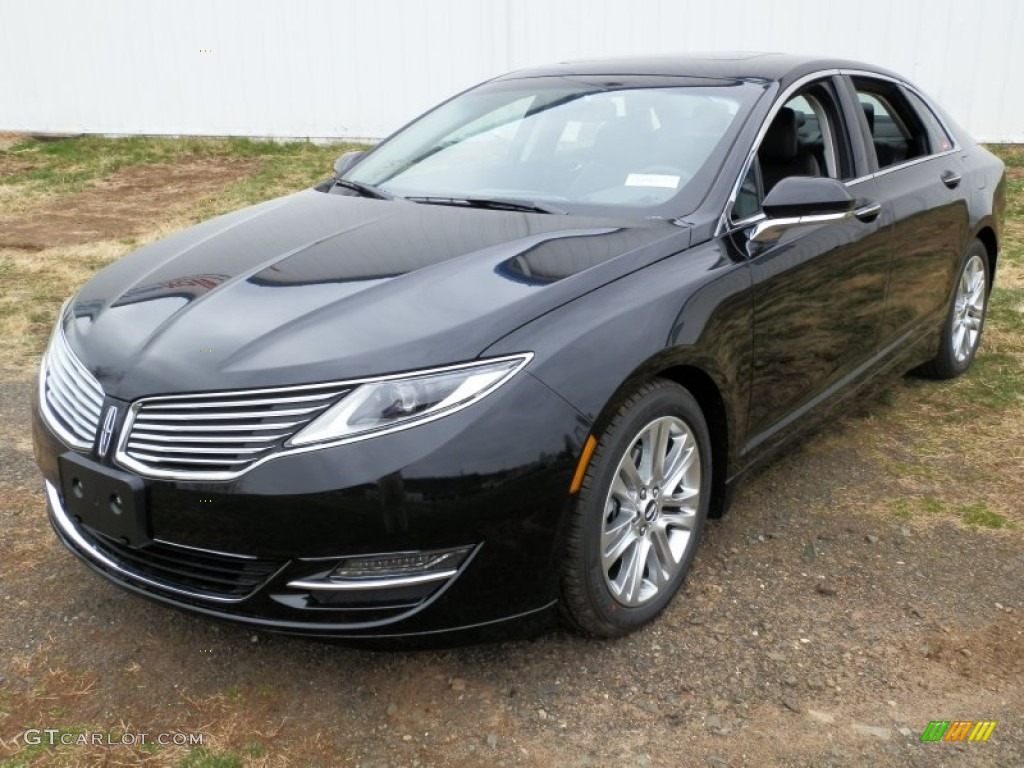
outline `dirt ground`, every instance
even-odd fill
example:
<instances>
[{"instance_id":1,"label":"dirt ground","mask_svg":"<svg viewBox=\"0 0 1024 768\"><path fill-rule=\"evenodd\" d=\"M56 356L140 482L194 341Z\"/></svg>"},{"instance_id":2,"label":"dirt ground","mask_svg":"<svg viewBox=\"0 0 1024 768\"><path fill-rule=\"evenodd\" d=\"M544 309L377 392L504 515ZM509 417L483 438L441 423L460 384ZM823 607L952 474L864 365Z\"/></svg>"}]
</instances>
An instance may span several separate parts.
<instances>
[{"instance_id":1,"label":"dirt ground","mask_svg":"<svg viewBox=\"0 0 1024 768\"><path fill-rule=\"evenodd\" d=\"M28 405L33 371L14 365L0 370L0 649L0 759L3 765L327 766L900 766L1024 766L1024 535L1021 402L974 411L967 422L944 418L954 385L902 380L846 418L808 438L748 482L726 518L711 522L688 584L662 617L649 628L620 641L593 641L556 630L537 638L453 650L379 653L246 630L182 614L122 592L92 574L57 543L46 520L41 483L30 452ZM48 200L0 228L0 242L14 263L57 245L143 233L152 213L176 204L153 176L179 185L180 195L209 195L249 168L228 163L224 175L199 173L209 185L195 187L195 167L128 169L57 203ZM23 733L29 727L121 739L123 734L201 733L202 747L125 744L52 746L26 744ZM930 720L995 720L997 726L986 743L920 743ZM973 504L982 502L1005 526L968 525ZM1014 342L993 330L993 350Z\"/></svg>"}]
</instances>

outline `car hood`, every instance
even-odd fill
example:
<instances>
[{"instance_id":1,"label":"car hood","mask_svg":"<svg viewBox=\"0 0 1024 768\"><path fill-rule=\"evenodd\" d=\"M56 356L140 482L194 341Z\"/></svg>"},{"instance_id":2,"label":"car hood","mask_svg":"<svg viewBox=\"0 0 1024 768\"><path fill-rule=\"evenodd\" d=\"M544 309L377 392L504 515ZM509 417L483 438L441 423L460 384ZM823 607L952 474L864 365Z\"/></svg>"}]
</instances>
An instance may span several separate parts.
<instances>
[{"instance_id":1,"label":"car hood","mask_svg":"<svg viewBox=\"0 0 1024 768\"><path fill-rule=\"evenodd\" d=\"M462 208L360 198L308 190L215 219L145 247L98 273L77 295L64 325L68 341L110 395L126 399L157 393L270 386L344 379L428 367L472 359L497 339L539 315L631 271L687 247L689 230L664 221L618 220Z\"/></svg>"}]
</instances>

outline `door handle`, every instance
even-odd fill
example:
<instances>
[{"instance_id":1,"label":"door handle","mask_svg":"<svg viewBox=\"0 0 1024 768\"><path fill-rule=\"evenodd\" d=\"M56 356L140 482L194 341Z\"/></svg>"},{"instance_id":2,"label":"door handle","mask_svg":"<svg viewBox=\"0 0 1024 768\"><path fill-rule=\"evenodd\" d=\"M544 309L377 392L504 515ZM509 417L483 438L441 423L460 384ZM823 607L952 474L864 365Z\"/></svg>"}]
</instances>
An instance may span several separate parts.
<instances>
[{"instance_id":1,"label":"door handle","mask_svg":"<svg viewBox=\"0 0 1024 768\"><path fill-rule=\"evenodd\" d=\"M869 223L877 219L881 211L881 204L877 202L872 202L865 204L853 211L853 215L862 222Z\"/></svg>"},{"instance_id":2,"label":"door handle","mask_svg":"<svg viewBox=\"0 0 1024 768\"><path fill-rule=\"evenodd\" d=\"M945 185L951 189L955 189L960 183L963 177L958 173L951 170L947 170L941 174L940 178Z\"/></svg>"}]
</instances>

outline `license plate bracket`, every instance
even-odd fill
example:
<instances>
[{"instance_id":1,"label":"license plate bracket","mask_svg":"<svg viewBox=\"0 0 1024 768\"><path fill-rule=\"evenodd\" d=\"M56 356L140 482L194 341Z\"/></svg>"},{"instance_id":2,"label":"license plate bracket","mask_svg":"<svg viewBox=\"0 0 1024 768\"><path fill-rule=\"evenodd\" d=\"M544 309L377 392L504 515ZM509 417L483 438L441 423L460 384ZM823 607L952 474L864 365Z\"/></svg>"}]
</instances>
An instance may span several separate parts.
<instances>
[{"instance_id":1,"label":"license plate bracket","mask_svg":"<svg viewBox=\"0 0 1024 768\"><path fill-rule=\"evenodd\" d=\"M65 511L81 523L97 532L132 546L140 546L150 541L149 524L146 504L145 483L141 478L100 465L74 452L69 452L58 457L58 461Z\"/></svg>"}]
</instances>

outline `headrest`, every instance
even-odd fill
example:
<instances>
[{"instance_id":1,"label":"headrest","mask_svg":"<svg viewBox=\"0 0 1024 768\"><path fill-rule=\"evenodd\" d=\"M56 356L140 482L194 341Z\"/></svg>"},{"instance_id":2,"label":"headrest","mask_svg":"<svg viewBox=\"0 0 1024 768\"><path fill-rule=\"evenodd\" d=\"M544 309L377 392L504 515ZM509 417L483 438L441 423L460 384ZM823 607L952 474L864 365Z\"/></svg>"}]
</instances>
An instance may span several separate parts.
<instances>
[{"instance_id":1,"label":"headrest","mask_svg":"<svg viewBox=\"0 0 1024 768\"><path fill-rule=\"evenodd\" d=\"M798 152L797 129L797 117L794 109L782 107L772 122L765 136L760 149L762 159L775 160L789 160L797 156Z\"/></svg>"},{"instance_id":2,"label":"headrest","mask_svg":"<svg viewBox=\"0 0 1024 768\"><path fill-rule=\"evenodd\" d=\"M870 132L874 135L875 119L875 112L874 105L869 102L861 102L861 105L865 114Z\"/></svg>"}]
</instances>

